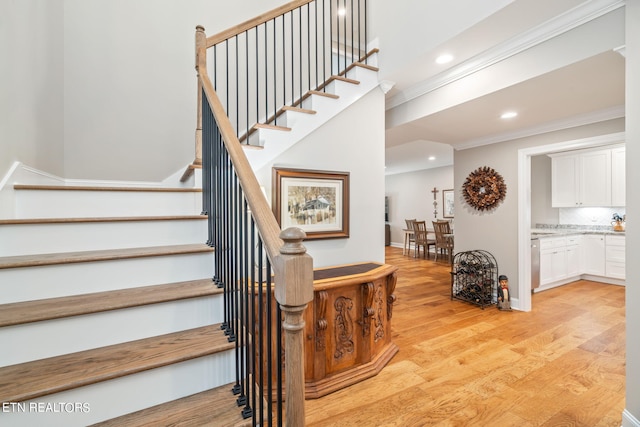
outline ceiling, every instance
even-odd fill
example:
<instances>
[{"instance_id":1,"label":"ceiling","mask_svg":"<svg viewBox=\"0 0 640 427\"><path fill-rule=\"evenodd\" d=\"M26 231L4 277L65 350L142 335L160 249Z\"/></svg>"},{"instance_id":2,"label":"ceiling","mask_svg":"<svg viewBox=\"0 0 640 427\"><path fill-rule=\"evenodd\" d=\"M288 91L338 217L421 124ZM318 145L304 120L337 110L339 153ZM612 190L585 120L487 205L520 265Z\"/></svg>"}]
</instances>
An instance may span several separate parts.
<instances>
[{"instance_id":1,"label":"ceiling","mask_svg":"<svg viewBox=\"0 0 640 427\"><path fill-rule=\"evenodd\" d=\"M614 18L592 27L586 27L590 22L620 8L620 2L615 0L517 0L499 3L497 10L434 46L426 47L421 55L381 76L392 89L387 92L386 173L393 174L444 166L453 164L453 151L504 141L547 131L624 116L624 71L625 65L623 39L617 50L606 46L618 42L614 36L604 41L602 34L594 34L620 18ZM444 67L434 63L434 57L443 52L451 52L456 59ZM527 63L529 53L552 64L546 69L537 63ZM509 120L500 119L500 115L507 110L517 111L519 115ZM591 31L591 37L584 36L577 31ZM578 27L574 39L569 31ZM584 49L585 44L593 45L593 49ZM445 108L433 108L435 102ZM518 53L523 58L517 63ZM469 96L459 96L462 91Z\"/></svg>"}]
</instances>

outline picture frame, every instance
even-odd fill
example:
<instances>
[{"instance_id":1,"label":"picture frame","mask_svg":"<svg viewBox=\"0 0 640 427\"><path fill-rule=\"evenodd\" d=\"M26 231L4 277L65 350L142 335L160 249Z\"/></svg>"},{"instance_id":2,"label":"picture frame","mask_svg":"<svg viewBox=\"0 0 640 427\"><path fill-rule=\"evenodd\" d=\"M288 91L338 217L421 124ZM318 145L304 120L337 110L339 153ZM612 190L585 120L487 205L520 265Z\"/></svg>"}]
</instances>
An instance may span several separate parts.
<instances>
[{"instance_id":1,"label":"picture frame","mask_svg":"<svg viewBox=\"0 0 640 427\"><path fill-rule=\"evenodd\" d=\"M454 189L448 189L443 191L443 218L454 218Z\"/></svg>"},{"instance_id":2,"label":"picture frame","mask_svg":"<svg viewBox=\"0 0 640 427\"><path fill-rule=\"evenodd\" d=\"M303 169L279 168L273 168L272 181L272 204L274 213L281 228L297 227L303 230L307 235L306 240L320 239L349 238L349 172L324 171Z\"/></svg>"}]
</instances>

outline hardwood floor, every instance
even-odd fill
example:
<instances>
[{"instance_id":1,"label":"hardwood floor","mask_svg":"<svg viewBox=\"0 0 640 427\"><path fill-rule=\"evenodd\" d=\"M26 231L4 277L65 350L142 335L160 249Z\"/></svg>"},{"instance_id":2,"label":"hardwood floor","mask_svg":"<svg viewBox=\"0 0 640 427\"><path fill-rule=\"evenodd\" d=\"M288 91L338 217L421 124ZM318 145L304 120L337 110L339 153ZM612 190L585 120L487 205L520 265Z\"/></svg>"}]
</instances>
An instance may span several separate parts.
<instances>
[{"instance_id":1,"label":"hardwood floor","mask_svg":"<svg viewBox=\"0 0 640 427\"><path fill-rule=\"evenodd\" d=\"M306 401L306 426L519 426L620 426L625 396L625 296L624 287L588 281L581 281L532 295L533 310L527 313L518 311L506 312L493 307L483 309L464 302L449 300L450 268L445 261L434 262L402 255L402 249L387 247L386 262L399 267L392 324L393 340L401 350L377 376L319 399Z\"/></svg>"}]
</instances>

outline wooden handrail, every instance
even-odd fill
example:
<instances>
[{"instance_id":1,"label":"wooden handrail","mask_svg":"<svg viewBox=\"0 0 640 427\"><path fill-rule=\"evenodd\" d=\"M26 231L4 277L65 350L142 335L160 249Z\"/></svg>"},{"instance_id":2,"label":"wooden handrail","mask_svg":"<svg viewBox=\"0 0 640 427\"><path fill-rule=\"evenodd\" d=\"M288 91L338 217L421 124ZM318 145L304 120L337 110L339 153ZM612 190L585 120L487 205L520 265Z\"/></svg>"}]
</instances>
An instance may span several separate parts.
<instances>
[{"instance_id":1,"label":"wooden handrail","mask_svg":"<svg viewBox=\"0 0 640 427\"><path fill-rule=\"evenodd\" d=\"M313 300L313 260L306 252L302 242L306 235L301 229L290 228L281 232L280 228L268 204L236 134L209 78L206 67L206 47L197 43L196 64L199 84L208 101L217 124L224 145L232 162L246 200L261 237L263 245L275 274L275 297L284 314L283 325L287 362L285 366L286 414L287 425L292 427L305 426L304 395L304 334L305 321L303 315L308 303ZM198 27L198 33L204 34L204 28ZM198 122L201 131L202 118L200 115Z\"/></svg>"},{"instance_id":2,"label":"wooden handrail","mask_svg":"<svg viewBox=\"0 0 640 427\"><path fill-rule=\"evenodd\" d=\"M315 0L295 0L281 6L238 25L235 26L207 38L206 41L206 48L211 47L220 42L228 39L271 20L290 11L294 10L299 7L314 1Z\"/></svg>"},{"instance_id":3,"label":"wooden handrail","mask_svg":"<svg viewBox=\"0 0 640 427\"><path fill-rule=\"evenodd\" d=\"M301 229L292 227L282 231L265 197L240 141L242 131L248 136L252 129L273 117L274 126L285 105L296 105L309 93L314 93L314 86L325 87L328 79L345 79L348 69L367 57L365 40L363 50L361 28L366 41L366 1L363 9L357 5L357 30L353 30L356 20L351 19L351 53L347 51L346 20L343 24L345 35L332 29L332 17L325 25L325 17L333 8L332 2L314 10L316 22L301 23L306 6L309 22L312 14L310 4L318 0L294 0L208 38L202 26L196 28L196 64L198 87L198 111L196 131L196 161L202 159L205 168L215 172L203 173L203 185L223 187L221 195L225 203L235 203L238 183L245 203L241 216L243 221L246 207L251 211L251 236L256 225L260 238L260 266L264 253L270 262L275 286L274 293L281 315L275 315L279 323L275 330L283 332L286 354L285 373L276 373L276 384L284 377L286 396L286 425L292 427L305 426L304 336L305 308L313 299L313 260L302 243L306 235ZM210 240L230 254L231 264L243 256L232 251L242 249L223 230L229 229L233 235L237 215L233 212L234 224L223 213L221 222L209 223ZM266 26L272 20L275 40L275 19L282 17L281 49L261 49L256 42L254 52L249 48L249 31L254 29L257 40L260 27L265 27L264 43L268 40ZM256 64L264 60L264 87L249 86L249 75L261 75L258 69L250 70L249 51L256 53ZM224 270L215 274L219 285L230 286L230 293L225 287L225 296L235 296L236 267L228 267L233 271L229 280ZM220 68L221 78L215 69L211 78L207 68L207 50L211 46L215 57L214 68ZM234 304L229 301L229 324L244 321L233 310ZM227 192L228 181L219 179L221 171L232 172L233 188ZM321 36L314 34L316 46L311 45L312 31L320 25L319 16L322 22ZM290 32L284 31L286 14L291 14ZM298 8L300 17L299 30L294 25L294 12ZM260 269L257 279L251 276L251 282L264 280ZM228 53L234 49L236 57L245 54L244 62ZM225 325L231 335L235 335L235 326ZM284 42L286 36L291 37L288 50ZM203 132L207 134L207 145L203 147ZM338 49L337 72L333 61ZM292 65L288 73L284 68L287 61ZM212 203L210 210L218 211L212 200L205 200ZM267 271L267 287L270 283L271 271ZM248 405L243 415L255 410ZM305 84L302 74L305 69L308 74ZM205 198L212 194L209 187L204 194ZM207 151L205 159L200 152L203 148ZM275 357L279 359L282 350L278 349ZM354 32L358 32L358 42L356 46ZM276 399L281 403L281 388ZM360 27L361 16L365 22L364 27ZM250 98L256 107L249 108ZM227 169L230 160L233 171ZM254 366L247 366L247 371L252 371ZM217 46L222 46L222 53L218 52ZM276 57L281 66L278 72ZM246 100L240 101L240 92ZM226 264L216 261L216 266ZM277 412L282 416L281 406ZM238 330L247 329L240 325ZM256 337L246 337L250 341Z\"/></svg>"},{"instance_id":4,"label":"wooden handrail","mask_svg":"<svg viewBox=\"0 0 640 427\"><path fill-rule=\"evenodd\" d=\"M225 111L217 96L206 69L206 48L200 48L197 55L198 59L198 72L200 81L205 94L210 104L221 134L223 142L232 161L250 209L260 232L269 259L274 260L280 253L280 247L284 244L279 235L281 230L261 190L258 182Z\"/></svg>"}]
</instances>

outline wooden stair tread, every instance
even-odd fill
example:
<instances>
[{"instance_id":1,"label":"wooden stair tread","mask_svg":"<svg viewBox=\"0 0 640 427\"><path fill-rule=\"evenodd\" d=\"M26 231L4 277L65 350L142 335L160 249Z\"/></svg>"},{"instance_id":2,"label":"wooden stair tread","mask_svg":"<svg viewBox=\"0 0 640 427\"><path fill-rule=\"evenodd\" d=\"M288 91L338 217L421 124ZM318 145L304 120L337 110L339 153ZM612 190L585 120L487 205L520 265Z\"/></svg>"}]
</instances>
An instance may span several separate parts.
<instances>
[{"instance_id":1,"label":"wooden stair tread","mask_svg":"<svg viewBox=\"0 0 640 427\"><path fill-rule=\"evenodd\" d=\"M379 70L379 68L378 67L363 63L359 62L354 62L354 63L350 65L347 69L348 70L354 67L360 67L373 71L378 72Z\"/></svg>"},{"instance_id":2,"label":"wooden stair tread","mask_svg":"<svg viewBox=\"0 0 640 427\"><path fill-rule=\"evenodd\" d=\"M122 217L79 217L57 218L26 218L0 219L0 225L27 224L43 224L66 223L87 223L110 222L123 222L146 221L190 220L203 220L207 219L207 215L168 215L166 216L138 216L132 217L128 216Z\"/></svg>"},{"instance_id":3,"label":"wooden stair tread","mask_svg":"<svg viewBox=\"0 0 640 427\"><path fill-rule=\"evenodd\" d=\"M39 360L0 368L0 402L14 402L23 401L136 373L213 354L234 348L236 343L230 343L218 324L163 335Z\"/></svg>"},{"instance_id":4,"label":"wooden stair tread","mask_svg":"<svg viewBox=\"0 0 640 427\"><path fill-rule=\"evenodd\" d=\"M316 95L330 98L334 99L338 99L340 97L337 95L328 93L320 91L314 90L310 90L308 93L312 95Z\"/></svg>"},{"instance_id":5,"label":"wooden stair tread","mask_svg":"<svg viewBox=\"0 0 640 427\"><path fill-rule=\"evenodd\" d=\"M287 131L285 132L291 131L291 128L282 126L267 124L258 123L253 126L256 129L267 129L274 130Z\"/></svg>"},{"instance_id":6,"label":"wooden stair tread","mask_svg":"<svg viewBox=\"0 0 640 427\"><path fill-rule=\"evenodd\" d=\"M202 163L199 163L195 161L191 164L186 167L185 171L181 177L180 182L184 182L188 180L189 177L193 174L196 169L202 169Z\"/></svg>"},{"instance_id":7,"label":"wooden stair tread","mask_svg":"<svg viewBox=\"0 0 640 427\"><path fill-rule=\"evenodd\" d=\"M281 110L286 111L298 112L308 114L316 114L318 113L314 110L297 107L289 106L283 106Z\"/></svg>"},{"instance_id":8,"label":"wooden stair tread","mask_svg":"<svg viewBox=\"0 0 640 427\"><path fill-rule=\"evenodd\" d=\"M8 326L94 313L152 304L218 294L224 292L215 285L211 279L202 279L189 281L140 287L78 295L5 304L0 306L0 327Z\"/></svg>"},{"instance_id":9,"label":"wooden stair tread","mask_svg":"<svg viewBox=\"0 0 640 427\"><path fill-rule=\"evenodd\" d=\"M30 255L23 255L0 258L0 269L52 265L113 260L146 257L176 255L210 252L214 249L204 244L186 244L182 245L158 246L122 249L100 250L73 252L42 254Z\"/></svg>"},{"instance_id":10,"label":"wooden stair tread","mask_svg":"<svg viewBox=\"0 0 640 427\"><path fill-rule=\"evenodd\" d=\"M236 403L237 396L233 395L231 391L233 384L228 384L166 403L147 408L136 412L94 424L89 427L118 427L122 426L133 427L140 427L153 425L189 427L212 426L238 427L251 426L252 418L243 419L241 415L242 407L238 407Z\"/></svg>"},{"instance_id":11,"label":"wooden stair tread","mask_svg":"<svg viewBox=\"0 0 640 427\"><path fill-rule=\"evenodd\" d=\"M68 191L111 191L134 192L178 192L182 193L197 192L202 192L202 188L164 187L131 187L109 186L83 186L61 185L40 185L14 184L14 190L45 190Z\"/></svg>"},{"instance_id":12,"label":"wooden stair tread","mask_svg":"<svg viewBox=\"0 0 640 427\"><path fill-rule=\"evenodd\" d=\"M334 80L337 80L352 84L359 85L360 83L360 81L342 76L339 76L335 75L337 76L332 76L328 81L330 82Z\"/></svg>"}]
</instances>

